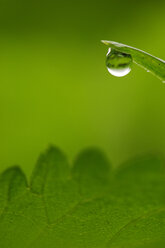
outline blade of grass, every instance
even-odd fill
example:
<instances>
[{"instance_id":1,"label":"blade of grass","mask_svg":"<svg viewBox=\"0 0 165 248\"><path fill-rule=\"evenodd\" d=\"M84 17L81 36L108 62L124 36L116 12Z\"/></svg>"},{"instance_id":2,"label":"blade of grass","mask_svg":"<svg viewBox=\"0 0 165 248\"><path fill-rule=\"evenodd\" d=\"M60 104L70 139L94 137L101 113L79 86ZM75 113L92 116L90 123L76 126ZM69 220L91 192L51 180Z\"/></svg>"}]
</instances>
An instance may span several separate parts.
<instances>
[{"instance_id":1,"label":"blade of grass","mask_svg":"<svg viewBox=\"0 0 165 248\"><path fill-rule=\"evenodd\" d=\"M103 43L109 47L114 49L120 52L124 53L129 54L132 56L133 62L137 64L145 69L150 72L164 82L165 82L165 61L164 61L161 59L151 55L139 49L122 44L117 42L111 41L102 40L102 44Z\"/></svg>"}]
</instances>

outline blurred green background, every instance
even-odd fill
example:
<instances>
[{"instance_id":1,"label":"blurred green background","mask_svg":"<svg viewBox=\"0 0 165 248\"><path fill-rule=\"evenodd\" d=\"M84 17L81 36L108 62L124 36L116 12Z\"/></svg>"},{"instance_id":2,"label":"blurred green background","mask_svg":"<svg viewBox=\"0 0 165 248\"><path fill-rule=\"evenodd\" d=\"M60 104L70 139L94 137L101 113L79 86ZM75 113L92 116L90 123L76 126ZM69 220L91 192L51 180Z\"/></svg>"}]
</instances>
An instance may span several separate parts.
<instances>
[{"instance_id":1,"label":"blurred green background","mask_svg":"<svg viewBox=\"0 0 165 248\"><path fill-rule=\"evenodd\" d=\"M61 148L68 156L71 162L78 152L84 148L91 146L95 146L104 150L115 166L131 157L149 152L165 154L165 84L142 69L134 65L132 72L127 77L117 78L110 75L105 66L105 56L108 50L99 40L104 39L113 40L139 48L159 57L165 60L165 37L164 33L165 21L165 1L120 1L105 0L99 1L95 0L71 1L44 1L2 0L0 6L0 119L0 171L14 164L20 164L25 172L29 175L40 152L50 144L54 144Z\"/></svg>"}]
</instances>

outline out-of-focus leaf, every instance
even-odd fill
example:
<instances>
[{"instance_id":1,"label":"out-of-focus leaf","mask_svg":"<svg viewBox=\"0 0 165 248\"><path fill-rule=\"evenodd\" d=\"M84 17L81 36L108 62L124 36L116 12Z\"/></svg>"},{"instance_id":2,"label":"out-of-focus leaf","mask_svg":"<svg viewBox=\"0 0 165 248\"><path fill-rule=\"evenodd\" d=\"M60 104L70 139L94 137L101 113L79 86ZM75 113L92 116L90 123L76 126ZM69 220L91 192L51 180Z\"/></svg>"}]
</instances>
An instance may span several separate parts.
<instances>
[{"instance_id":1,"label":"out-of-focus leaf","mask_svg":"<svg viewBox=\"0 0 165 248\"><path fill-rule=\"evenodd\" d=\"M103 248L107 247L116 248L125 248L154 247L155 244L161 244L165 236L165 175L163 163L157 158L150 156L132 160L121 166L120 168L113 170L109 162L103 153L96 149L88 149L81 153L77 158L72 168L68 164L66 157L57 148L51 147L45 153L41 155L33 172L30 183L28 184L24 175L18 167L13 167L2 173L0 180L0 248L30 247L39 248L61 248L65 247L80 248Z\"/></svg>"}]
</instances>

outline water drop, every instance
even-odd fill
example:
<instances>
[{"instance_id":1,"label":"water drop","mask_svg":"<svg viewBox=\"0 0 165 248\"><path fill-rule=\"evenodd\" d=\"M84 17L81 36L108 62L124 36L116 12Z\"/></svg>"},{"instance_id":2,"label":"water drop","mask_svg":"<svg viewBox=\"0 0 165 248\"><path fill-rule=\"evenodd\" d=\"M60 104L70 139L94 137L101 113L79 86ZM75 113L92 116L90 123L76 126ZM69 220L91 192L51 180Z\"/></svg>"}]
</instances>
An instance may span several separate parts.
<instances>
[{"instance_id":1,"label":"water drop","mask_svg":"<svg viewBox=\"0 0 165 248\"><path fill-rule=\"evenodd\" d=\"M114 49L109 48L106 58L106 65L109 72L111 74L117 77L122 77L126 75L131 71L132 59L131 55L119 52Z\"/></svg>"}]
</instances>

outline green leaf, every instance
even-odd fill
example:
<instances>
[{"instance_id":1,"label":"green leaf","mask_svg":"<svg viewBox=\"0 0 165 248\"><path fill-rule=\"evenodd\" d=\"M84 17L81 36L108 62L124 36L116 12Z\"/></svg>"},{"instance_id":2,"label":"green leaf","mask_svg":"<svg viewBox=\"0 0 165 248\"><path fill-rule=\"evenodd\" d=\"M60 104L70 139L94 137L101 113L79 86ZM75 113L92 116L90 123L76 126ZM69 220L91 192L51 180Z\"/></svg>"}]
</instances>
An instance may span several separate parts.
<instances>
[{"instance_id":1,"label":"green leaf","mask_svg":"<svg viewBox=\"0 0 165 248\"><path fill-rule=\"evenodd\" d=\"M109 47L115 49L115 50L126 54L130 54L132 56L133 62L137 64L142 67L148 71L150 71L153 75L157 76L160 80L165 81L165 61L149 54L143 51L133 47L116 42L112 41L108 41L102 40L103 43Z\"/></svg>"},{"instance_id":2,"label":"green leaf","mask_svg":"<svg viewBox=\"0 0 165 248\"><path fill-rule=\"evenodd\" d=\"M45 153L41 155L33 172L30 183L28 184L24 175L18 167L12 167L1 174L0 181L0 248L7 248L23 247L30 248L61 248L65 247L80 248L129 248L145 248L143 247L153 248L164 247L160 245L165 243L165 173L164 163L158 158L151 156L135 159L124 164L120 168L113 170L105 155L97 149L88 149L81 153L77 158L73 166L70 167L64 154L56 148L50 147Z\"/></svg>"}]
</instances>

